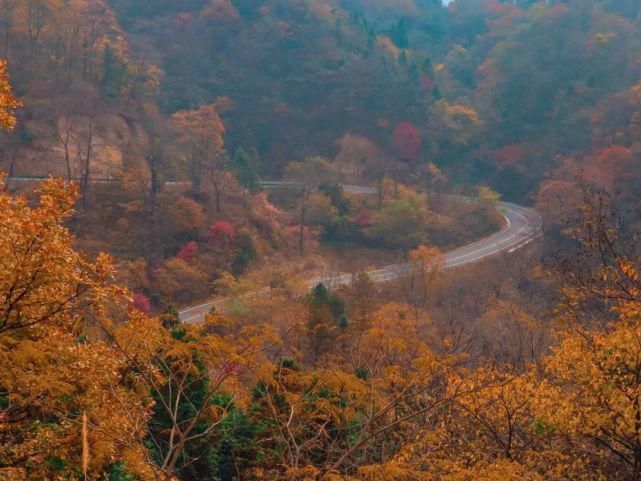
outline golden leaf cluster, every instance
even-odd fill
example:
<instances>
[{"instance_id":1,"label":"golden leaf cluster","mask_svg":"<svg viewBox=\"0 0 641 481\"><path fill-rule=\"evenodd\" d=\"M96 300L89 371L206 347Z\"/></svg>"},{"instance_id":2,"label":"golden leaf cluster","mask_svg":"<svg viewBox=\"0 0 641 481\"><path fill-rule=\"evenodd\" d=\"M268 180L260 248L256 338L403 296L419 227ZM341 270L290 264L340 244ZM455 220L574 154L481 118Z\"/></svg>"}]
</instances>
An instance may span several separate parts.
<instances>
[{"instance_id":1,"label":"golden leaf cluster","mask_svg":"<svg viewBox=\"0 0 641 481\"><path fill-rule=\"evenodd\" d=\"M7 66L7 61L0 59L0 130L13 130L16 121L15 116L16 109L21 105L20 101L15 98L9 80L9 76Z\"/></svg>"}]
</instances>

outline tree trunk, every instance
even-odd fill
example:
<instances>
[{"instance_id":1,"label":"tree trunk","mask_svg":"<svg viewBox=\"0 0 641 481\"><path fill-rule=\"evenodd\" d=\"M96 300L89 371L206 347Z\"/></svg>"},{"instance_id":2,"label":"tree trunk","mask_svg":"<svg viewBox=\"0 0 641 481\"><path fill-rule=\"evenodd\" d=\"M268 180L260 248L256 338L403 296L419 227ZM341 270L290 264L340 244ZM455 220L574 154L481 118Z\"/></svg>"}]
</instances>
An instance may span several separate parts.
<instances>
[{"instance_id":1,"label":"tree trunk","mask_svg":"<svg viewBox=\"0 0 641 481\"><path fill-rule=\"evenodd\" d=\"M306 202L308 191L309 186L305 185L303 189L303 193L302 197L300 214L299 245L299 252L302 254L304 251L304 232L306 213Z\"/></svg>"},{"instance_id":2,"label":"tree trunk","mask_svg":"<svg viewBox=\"0 0 641 481\"><path fill-rule=\"evenodd\" d=\"M15 170L15 166L17 161L17 155L18 149L17 147L12 149L10 155L10 159L8 175L9 179L13 176Z\"/></svg>"},{"instance_id":3,"label":"tree trunk","mask_svg":"<svg viewBox=\"0 0 641 481\"><path fill-rule=\"evenodd\" d=\"M65 159L67 174L67 179L70 183L72 179L71 169L71 166L69 152L67 147L65 147Z\"/></svg>"},{"instance_id":4,"label":"tree trunk","mask_svg":"<svg viewBox=\"0 0 641 481\"><path fill-rule=\"evenodd\" d=\"M83 205L86 207L87 203L87 197L91 166L91 162L93 154L94 144L94 128L93 119L89 119L84 156L85 157L81 159L82 163L81 186L81 192Z\"/></svg>"}]
</instances>

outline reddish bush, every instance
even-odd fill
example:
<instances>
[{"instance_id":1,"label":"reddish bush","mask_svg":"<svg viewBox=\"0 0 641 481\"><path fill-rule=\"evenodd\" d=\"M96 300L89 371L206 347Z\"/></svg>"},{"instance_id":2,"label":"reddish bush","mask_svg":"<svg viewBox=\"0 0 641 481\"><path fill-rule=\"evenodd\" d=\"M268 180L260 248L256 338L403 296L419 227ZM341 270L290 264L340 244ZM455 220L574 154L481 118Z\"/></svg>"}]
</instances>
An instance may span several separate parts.
<instances>
[{"instance_id":1,"label":"reddish bush","mask_svg":"<svg viewBox=\"0 0 641 481\"><path fill-rule=\"evenodd\" d=\"M395 145L399 150L401 154L405 159L416 160L418 157L422 141L421 136L417 128L408 122L401 122L395 128L393 134L393 140Z\"/></svg>"},{"instance_id":2,"label":"reddish bush","mask_svg":"<svg viewBox=\"0 0 641 481\"><path fill-rule=\"evenodd\" d=\"M215 222L210 228L209 233L209 241L212 243L226 242L230 242L234 240L236 234L233 226L227 221L221 221L223 220Z\"/></svg>"},{"instance_id":3,"label":"reddish bush","mask_svg":"<svg viewBox=\"0 0 641 481\"><path fill-rule=\"evenodd\" d=\"M177 258L187 262L191 261L196 254L198 250L198 244L194 241L189 241L183 246L177 254L176 257Z\"/></svg>"},{"instance_id":4,"label":"reddish bush","mask_svg":"<svg viewBox=\"0 0 641 481\"><path fill-rule=\"evenodd\" d=\"M522 144L508 144L494 151L492 155L493 159L498 165L499 169L510 166L515 166L524 161L526 150Z\"/></svg>"},{"instance_id":5,"label":"reddish bush","mask_svg":"<svg viewBox=\"0 0 641 481\"><path fill-rule=\"evenodd\" d=\"M150 298L141 293L134 293L132 297L131 304L130 302L131 307L144 313L148 313L151 309L151 305Z\"/></svg>"},{"instance_id":6,"label":"reddish bush","mask_svg":"<svg viewBox=\"0 0 641 481\"><path fill-rule=\"evenodd\" d=\"M638 171L638 162L629 148L615 145L604 149L599 152L595 159L586 165L584 171L584 179L598 186L612 192L621 188L625 183L629 183L634 178L634 174Z\"/></svg>"},{"instance_id":7,"label":"reddish bush","mask_svg":"<svg viewBox=\"0 0 641 481\"><path fill-rule=\"evenodd\" d=\"M367 209L361 209L355 221L359 224L357 225L364 227L368 226L373 225L374 221L374 219L372 213Z\"/></svg>"}]
</instances>

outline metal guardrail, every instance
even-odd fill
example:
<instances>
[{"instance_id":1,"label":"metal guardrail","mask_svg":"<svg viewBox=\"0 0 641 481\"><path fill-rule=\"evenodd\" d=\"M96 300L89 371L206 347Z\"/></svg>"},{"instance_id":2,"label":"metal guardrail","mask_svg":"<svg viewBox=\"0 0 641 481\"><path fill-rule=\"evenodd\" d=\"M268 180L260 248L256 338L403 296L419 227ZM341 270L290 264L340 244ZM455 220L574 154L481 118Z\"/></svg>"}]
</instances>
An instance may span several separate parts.
<instances>
[{"instance_id":1,"label":"metal guardrail","mask_svg":"<svg viewBox=\"0 0 641 481\"><path fill-rule=\"evenodd\" d=\"M311 185L315 189L319 188L319 184L309 184L293 182L279 181L260 181L256 184L265 189L284 189L301 190ZM356 194L377 194L379 189L372 187L360 186L345 184L339 184L341 188L348 192ZM11 180L21 182L35 182L47 180L49 176L8 176L6 180ZM89 183L117 183L121 180L117 178L90 178ZM169 185L190 185L189 181L174 180L170 179L162 183ZM72 182L80 182L81 178L72 178Z\"/></svg>"}]
</instances>

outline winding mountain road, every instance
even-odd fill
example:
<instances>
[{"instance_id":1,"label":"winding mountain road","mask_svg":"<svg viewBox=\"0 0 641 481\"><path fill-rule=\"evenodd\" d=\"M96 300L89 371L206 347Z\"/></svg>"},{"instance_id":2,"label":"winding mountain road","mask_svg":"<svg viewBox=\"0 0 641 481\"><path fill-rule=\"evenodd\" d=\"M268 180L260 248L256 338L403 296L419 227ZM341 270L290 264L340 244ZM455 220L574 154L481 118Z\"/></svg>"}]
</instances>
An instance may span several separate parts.
<instances>
[{"instance_id":1,"label":"winding mountain road","mask_svg":"<svg viewBox=\"0 0 641 481\"><path fill-rule=\"evenodd\" d=\"M437 267L444 270L474 263L501 253L511 253L521 248L542 235L542 219L540 214L532 209L515 204L501 201L496 203L496 207L505 220L505 227L500 231L488 237L444 254ZM237 296L215 300L185 309L179 312L180 319L184 322L194 323L202 321L212 308L223 309L231 302L261 296L269 293L270 287ZM412 271L417 266L413 261L389 266L366 272L371 280L378 283L387 282L403 277ZM305 286L308 290L322 281L332 287L350 284L355 274L349 273L311 279L305 282ZM266 189L303 189L305 184L282 181L263 181L259 184ZM340 185L345 191L354 194L378 194L377 188L373 187L350 185ZM465 202L477 202L469 197L452 195L441 195L454 201ZM25 177L13 176L11 180L32 182L44 179L44 177ZM92 179L92 182L116 183L117 179ZM170 184L190 184L183 181L171 181Z\"/></svg>"},{"instance_id":2,"label":"winding mountain road","mask_svg":"<svg viewBox=\"0 0 641 481\"><path fill-rule=\"evenodd\" d=\"M496 207L505 220L505 227L500 231L490 236L460 248L444 254L439 268L445 270L477 262L500 253L511 253L521 248L542 235L542 219L539 213L532 209L508 202L497 202ZM192 323L201 322L207 313L213 308L222 309L232 301L252 298L267 294L271 289L267 288L235 297L216 300L182 310L179 314L182 321ZM413 262L401 263L366 272L372 281L379 283L395 280L409 273L417 264ZM350 284L355 274L350 273L311 279L305 283L309 290L319 282L324 282L333 287ZM343 185L343 190L356 194L374 194L378 193L377 188L347 185ZM265 182L261 184L265 188L299 188L303 185L283 182ZM460 196L445 196L459 201L474 202L473 199Z\"/></svg>"}]
</instances>

